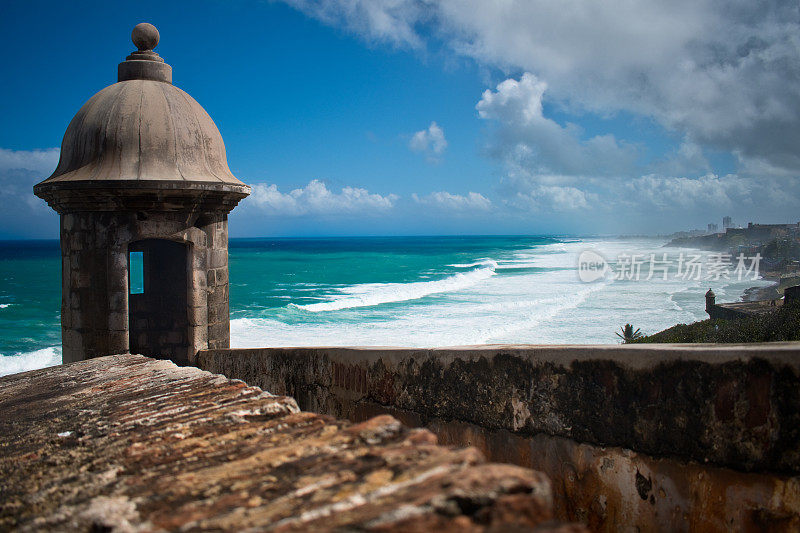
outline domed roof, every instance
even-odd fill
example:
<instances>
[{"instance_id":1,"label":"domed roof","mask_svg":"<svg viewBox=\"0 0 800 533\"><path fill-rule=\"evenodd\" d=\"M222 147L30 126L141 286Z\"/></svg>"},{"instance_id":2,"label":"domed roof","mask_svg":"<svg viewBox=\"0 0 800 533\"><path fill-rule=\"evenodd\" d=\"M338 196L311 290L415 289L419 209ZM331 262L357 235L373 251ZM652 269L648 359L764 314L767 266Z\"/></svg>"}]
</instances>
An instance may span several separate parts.
<instances>
[{"instance_id":1,"label":"domed roof","mask_svg":"<svg viewBox=\"0 0 800 533\"><path fill-rule=\"evenodd\" d=\"M59 163L54 173L34 188L37 195L45 197L58 190L102 187L106 188L185 189L212 190L249 194L249 188L232 174L228 167L225 148L220 132L207 112L190 95L171 84L171 69L152 49L158 42L158 31L150 24L140 24L134 29L133 40L139 49L119 65L119 81L103 89L86 102L71 121L63 138Z\"/></svg>"}]
</instances>

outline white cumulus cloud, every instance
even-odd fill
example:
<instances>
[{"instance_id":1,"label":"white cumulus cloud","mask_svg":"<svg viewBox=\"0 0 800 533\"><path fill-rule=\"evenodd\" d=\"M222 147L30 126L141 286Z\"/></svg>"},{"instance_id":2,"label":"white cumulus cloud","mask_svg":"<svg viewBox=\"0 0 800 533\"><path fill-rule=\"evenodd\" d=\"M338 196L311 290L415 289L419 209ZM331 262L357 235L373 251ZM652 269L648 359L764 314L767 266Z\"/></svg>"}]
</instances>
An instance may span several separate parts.
<instances>
[{"instance_id":1,"label":"white cumulus cloud","mask_svg":"<svg viewBox=\"0 0 800 533\"><path fill-rule=\"evenodd\" d=\"M595 0L503 0L284 0L291 5L328 24L345 28L367 39L420 49L432 41L441 42L455 53L507 72L529 72L547 83L550 97L569 111L591 111L603 115L624 111L650 118L697 143L759 159L773 166L800 170L800 82L800 13L795 2L776 0L645 0L630 2L599 2Z\"/></svg>"},{"instance_id":2,"label":"white cumulus cloud","mask_svg":"<svg viewBox=\"0 0 800 533\"><path fill-rule=\"evenodd\" d=\"M434 120L427 129L416 131L409 142L409 148L414 151L426 154L429 159L435 159L443 154L448 144L443 130Z\"/></svg>"},{"instance_id":3,"label":"white cumulus cloud","mask_svg":"<svg viewBox=\"0 0 800 533\"><path fill-rule=\"evenodd\" d=\"M492 153L509 164L520 165L532 172L551 174L555 173L570 174L618 175L631 172L634 167L637 154L635 147L617 141L613 135L600 135L585 139L581 138L582 130L571 123L564 126L544 116L542 101L548 85L532 74L526 72L518 79L508 79L497 85L496 90L486 90L476 106L480 118L492 121L496 127Z\"/></svg>"},{"instance_id":4,"label":"white cumulus cloud","mask_svg":"<svg viewBox=\"0 0 800 533\"><path fill-rule=\"evenodd\" d=\"M276 185L261 183L253 185L251 195L246 202L272 215L340 215L355 214L363 212L379 212L391 209L399 197L393 194L384 196L370 192L364 188L344 187L338 193L330 190L324 182L315 179L311 181L304 187L292 190L287 193L281 193Z\"/></svg>"},{"instance_id":5,"label":"white cumulus cloud","mask_svg":"<svg viewBox=\"0 0 800 533\"><path fill-rule=\"evenodd\" d=\"M662 222L680 226L725 214L764 220L794 220L800 200L800 29L800 11L795 0L638 0L630 2L603 2L588 0L282 0L312 17L371 41L420 51L443 49L475 61L492 76L503 73L500 83L482 94L476 110L490 131L487 152L504 168L495 201L522 210L587 211L587 219L600 220L599 214L640 216L639 221ZM656 123L681 144L671 153L650 155L647 144L633 144L607 130L600 119L618 116L634 125ZM429 128L416 133L409 146L437 161ZM593 126L591 135L561 117ZM439 204L460 204L443 196Z\"/></svg>"}]
</instances>

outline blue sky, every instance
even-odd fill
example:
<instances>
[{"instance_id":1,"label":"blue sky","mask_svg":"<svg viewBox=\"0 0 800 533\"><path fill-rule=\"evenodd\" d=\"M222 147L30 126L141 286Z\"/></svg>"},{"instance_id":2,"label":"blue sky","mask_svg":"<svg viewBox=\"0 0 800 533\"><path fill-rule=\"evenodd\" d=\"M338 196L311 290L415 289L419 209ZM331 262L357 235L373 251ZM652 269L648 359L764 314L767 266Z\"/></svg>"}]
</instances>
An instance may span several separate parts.
<instances>
[{"instance_id":1,"label":"blue sky","mask_svg":"<svg viewBox=\"0 0 800 533\"><path fill-rule=\"evenodd\" d=\"M0 89L0 200L8 207L0 213L0 238L57 237L57 218L29 189L54 170L63 133L71 117L92 94L116 81L116 65L131 52L130 29L141 20L156 24L162 36L156 51L173 67L174 84L189 92L212 116L225 139L230 169L254 191L231 215L231 236L407 234L576 233L666 232L703 226L730 213L738 223L797 221L800 121L800 30L797 5L774 2L631 2L620 8L587 0L568 0L569 10L543 0L493 2L484 0L371 0L199 1L189 2L5 2L0 30L6 81Z\"/></svg>"}]
</instances>

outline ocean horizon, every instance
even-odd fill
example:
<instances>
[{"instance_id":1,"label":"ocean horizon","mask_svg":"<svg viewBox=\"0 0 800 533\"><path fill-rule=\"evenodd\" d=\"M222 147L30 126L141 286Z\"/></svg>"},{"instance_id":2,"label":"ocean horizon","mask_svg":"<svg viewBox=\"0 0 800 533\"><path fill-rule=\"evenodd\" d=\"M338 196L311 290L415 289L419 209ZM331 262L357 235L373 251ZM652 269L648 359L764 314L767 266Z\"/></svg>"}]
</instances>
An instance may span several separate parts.
<instances>
[{"instance_id":1,"label":"ocean horizon","mask_svg":"<svg viewBox=\"0 0 800 533\"><path fill-rule=\"evenodd\" d=\"M769 284L762 280L711 280L676 276L677 261L665 273L650 276L646 260L638 277L612 275L622 257L709 255L708 251L665 247L666 238L535 236L396 236L388 237L302 237L230 239L231 347L342 346L387 346L426 347L486 344L611 344L620 341L615 334L624 323L630 323L646 334L706 318L703 294L712 286L719 301L738 301L746 288ZM59 242L55 240L0 241L0 376L57 364L61 361L60 335L61 267ZM608 260L609 274L590 282L580 280L577 258L588 250Z\"/></svg>"}]
</instances>

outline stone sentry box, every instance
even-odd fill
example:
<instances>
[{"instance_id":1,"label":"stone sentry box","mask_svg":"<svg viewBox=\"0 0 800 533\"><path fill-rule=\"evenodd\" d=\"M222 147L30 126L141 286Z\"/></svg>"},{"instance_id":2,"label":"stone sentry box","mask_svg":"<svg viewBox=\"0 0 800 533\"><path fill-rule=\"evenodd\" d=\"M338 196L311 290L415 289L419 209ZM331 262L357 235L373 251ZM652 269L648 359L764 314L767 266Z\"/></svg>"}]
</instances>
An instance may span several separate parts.
<instances>
[{"instance_id":1,"label":"stone sentry box","mask_svg":"<svg viewBox=\"0 0 800 533\"><path fill-rule=\"evenodd\" d=\"M51 176L35 186L33 191L61 215L62 279L62 332L64 363L110 354L130 352L172 360L183 365L193 363L198 350L229 347L228 234L227 215L251 190L229 172L222 136L206 111L188 94L172 85L172 70L153 49L160 39L156 28L143 22L135 27L131 36L137 48L118 68L118 82L96 93L75 115L64 134L59 165ZM142 294L131 294L130 252L142 252L144 285Z\"/></svg>"}]
</instances>

